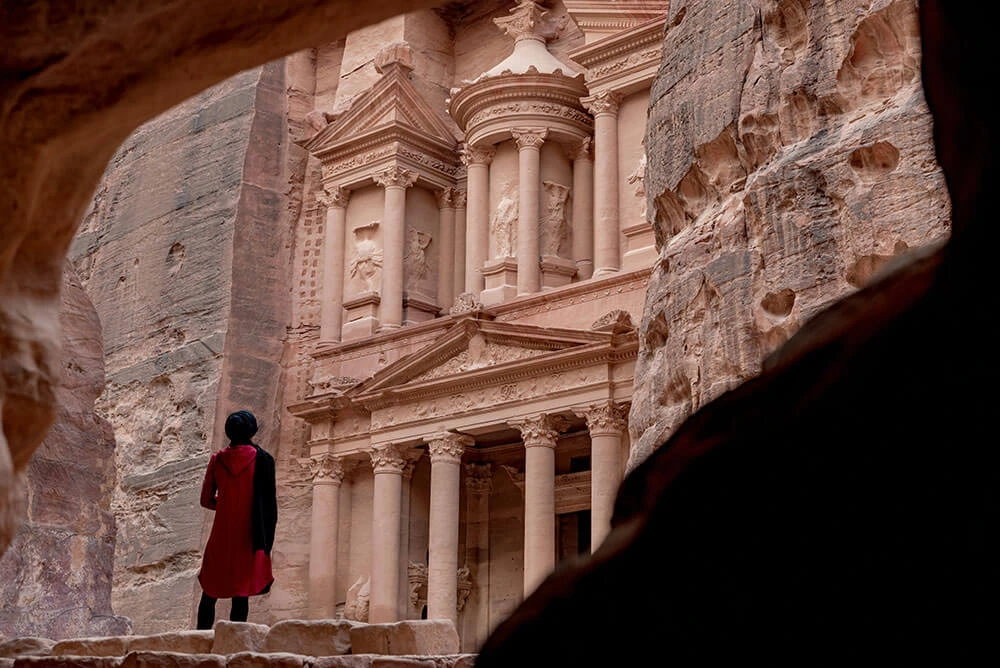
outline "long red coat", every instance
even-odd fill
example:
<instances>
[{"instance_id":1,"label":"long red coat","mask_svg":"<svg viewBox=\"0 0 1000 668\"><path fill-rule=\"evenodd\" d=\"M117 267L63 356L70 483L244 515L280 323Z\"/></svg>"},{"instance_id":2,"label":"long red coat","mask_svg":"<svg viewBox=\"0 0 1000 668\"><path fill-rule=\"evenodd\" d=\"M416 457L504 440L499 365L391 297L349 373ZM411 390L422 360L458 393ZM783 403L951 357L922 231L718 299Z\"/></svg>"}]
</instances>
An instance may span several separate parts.
<instances>
[{"instance_id":1,"label":"long red coat","mask_svg":"<svg viewBox=\"0 0 1000 668\"><path fill-rule=\"evenodd\" d=\"M210 536L204 552L202 567L198 576L203 592L213 598L245 597L265 593L273 582L270 557L264 550L252 548L251 515L254 492L254 475L256 448L252 445L238 445L228 447L212 455L208 465L201 493L201 506L216 511Z\"/></svg>"}]
</instances>

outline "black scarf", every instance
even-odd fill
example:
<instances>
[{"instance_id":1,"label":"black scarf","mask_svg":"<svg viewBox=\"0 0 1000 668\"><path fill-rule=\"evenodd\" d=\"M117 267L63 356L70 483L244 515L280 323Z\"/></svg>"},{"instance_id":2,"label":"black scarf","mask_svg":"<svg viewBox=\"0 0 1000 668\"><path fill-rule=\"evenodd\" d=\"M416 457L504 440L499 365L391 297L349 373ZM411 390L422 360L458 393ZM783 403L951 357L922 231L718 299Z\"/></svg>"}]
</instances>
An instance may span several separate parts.
<instances>
[{"instance_id":1,"label":"black scarf","mask_svg":"<svg viewBox=\"0 0 1000 668\"><path fill-rule=\"evenodd\" d=\"M257 445L253 444L256 449L255 466L254 471L251 528L252 536L252 545L254 550L264 550L266 554L270 556L274 540L277 517L276 487L275 480L275 465L273 457Z\"/></svg>"}]
</instances>

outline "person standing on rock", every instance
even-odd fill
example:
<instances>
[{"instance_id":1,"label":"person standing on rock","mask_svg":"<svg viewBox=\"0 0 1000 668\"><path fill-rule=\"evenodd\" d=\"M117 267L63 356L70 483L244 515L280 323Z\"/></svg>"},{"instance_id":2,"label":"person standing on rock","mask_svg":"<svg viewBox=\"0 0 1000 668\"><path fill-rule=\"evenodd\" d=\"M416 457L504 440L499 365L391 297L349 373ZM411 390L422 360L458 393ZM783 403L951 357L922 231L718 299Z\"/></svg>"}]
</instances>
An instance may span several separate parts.
<instances>
[{"instance_id":1,"label":"person standing on rock","mask_svg":"<svg viewBox=\"0 0 1000 668\"><path fill-rule=\"evenodd\" d=\"M216 513L198 577L203 592L198 610L197 629L210 629L214 626L216 601L220 598L232 598L230 621L247 621L249 608L248 597L268 593L273 582L270 556L277 519L275 468L273 457L251 440L258 430L256 418L250 411L241 410L228 415L225 425L225 432L230 441L227 447L212 455L203 482L200 504Z\"/></svg>"}]
</instances>

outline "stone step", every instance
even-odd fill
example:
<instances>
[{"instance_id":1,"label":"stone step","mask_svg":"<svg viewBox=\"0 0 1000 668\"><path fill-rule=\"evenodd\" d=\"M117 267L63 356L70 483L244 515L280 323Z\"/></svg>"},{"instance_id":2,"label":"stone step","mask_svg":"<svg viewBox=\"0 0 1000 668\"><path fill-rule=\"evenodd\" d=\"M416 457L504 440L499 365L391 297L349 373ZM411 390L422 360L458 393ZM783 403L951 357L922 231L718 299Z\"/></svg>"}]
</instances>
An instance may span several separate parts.
<instances>
[{"instance_id":1,"label":"stone step","mask_svg":"<svg viewBox=\"0 0 1000 668\"><path fill-rule=\"evenodd\" d=\"M0 643L0 668L62 668L72 666L88 668L203 668L276 666L292 668L473 668L476 655L460 653L458 633L450 620L409 620L387 624L367 624L346 620L284 620L271 626L242 622L218 621L212 630L171 632L153 635L80 638L57 641L41 638L19 638Z\"/></svg>"}]
</instances>

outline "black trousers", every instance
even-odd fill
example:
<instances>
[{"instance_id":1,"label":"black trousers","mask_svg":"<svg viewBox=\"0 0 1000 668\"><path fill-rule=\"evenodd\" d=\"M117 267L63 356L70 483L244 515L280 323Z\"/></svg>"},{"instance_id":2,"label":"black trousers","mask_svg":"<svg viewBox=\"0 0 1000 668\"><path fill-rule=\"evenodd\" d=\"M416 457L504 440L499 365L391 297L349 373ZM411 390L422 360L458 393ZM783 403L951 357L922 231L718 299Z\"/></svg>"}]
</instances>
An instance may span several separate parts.
<instances>
[{"instance_id":1,"label":"black trousers","mask_svg":"<svg viewBox=\"0 0 1000 668\"><path fill-rule=\"evenodd\" d=\"M215 608L217 600L203 593L198 608L197 629L202 630L208 630L213 628L215 619ZM248 597L233 597L231 606L230 621L246 622L248 617Z\"/></svg>"}]
</instances>

